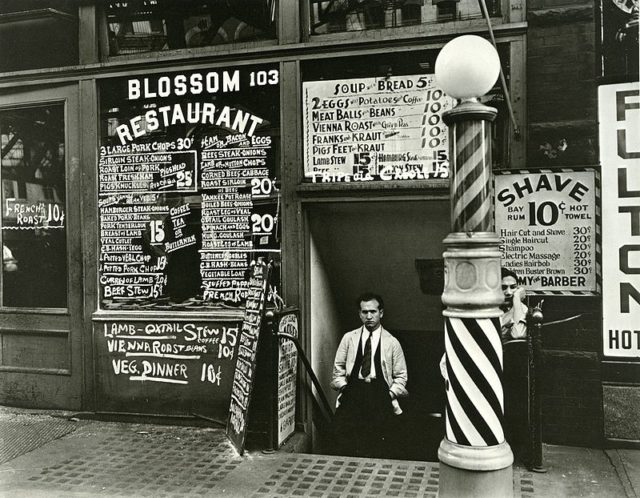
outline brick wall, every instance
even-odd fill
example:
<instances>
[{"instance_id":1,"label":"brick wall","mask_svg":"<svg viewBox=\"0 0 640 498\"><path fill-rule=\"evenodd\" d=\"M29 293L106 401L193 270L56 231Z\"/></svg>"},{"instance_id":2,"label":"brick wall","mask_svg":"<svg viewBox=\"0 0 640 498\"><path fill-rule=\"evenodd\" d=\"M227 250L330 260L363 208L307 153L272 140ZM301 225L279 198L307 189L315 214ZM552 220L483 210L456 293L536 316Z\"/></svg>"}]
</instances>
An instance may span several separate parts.
<instances>
[{"instance_id":1,"label":"brick wall","mask_svg":"<svg viewBox=\"0 0 640 498\"><path fill-rule=\"evenodd\" d=\"M528 136L527 167L566 167L598 164L597 129L597 63L596 50L597 30L594 2L581 0L529 0L527 15L527 92ZM547 443L589 446L601 446L603 425L601 375L599 358L601 335L601 299L594 297L546 297L543 307L545 323L581 314L579 319L543 328L543 362L540 383L542 411L543 439Z\"/></svg>"},{"instance_id":2,"label":"brick wall","mask_svg":"<svg viewBox=\"0 0 640 498\"><path fill-rule=\"evenodd\" d=\"M527 60L528 141L527 166L563 166L597 164L597 132L596 37L597 31L594 15L594 5L592 1L573 2L569 0L531 0L528 5Z\"/></svg>"}]
</instances>

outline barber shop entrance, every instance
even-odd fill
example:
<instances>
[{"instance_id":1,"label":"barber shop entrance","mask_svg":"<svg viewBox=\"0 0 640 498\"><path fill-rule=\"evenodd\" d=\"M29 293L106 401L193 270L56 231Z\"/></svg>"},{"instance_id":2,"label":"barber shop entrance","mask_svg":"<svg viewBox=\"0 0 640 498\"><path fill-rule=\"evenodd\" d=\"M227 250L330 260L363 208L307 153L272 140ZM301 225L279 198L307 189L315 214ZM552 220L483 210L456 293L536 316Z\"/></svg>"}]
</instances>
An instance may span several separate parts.
<instances>
[{"instance_id":1,"label":"barber shop entrance","mask_svg":"<svg viewBox=\"0 0 640 498\"><path fill-rule=\"evenodd\" d=\"M444 429L444 387L438 364L444 349L441 312L442 274L442 241L449 230L449 201L441 195L430 199L423 196L412 196L391 200L387 197L325 202L308 202L305 209L308 228L306 272L308 276L311 349L313 367L333 409L337 394L330 387L334 357L343 334L361 326L356 300L361 293L369 291L380 294L384 301L383 327L394 335L401 344L407 362L409 396L399 400L403 411L397 447L387 457L434 460ZM330 451L331 438L319 431L314 431L314 451Z\"/></svg>"}]
</instances>

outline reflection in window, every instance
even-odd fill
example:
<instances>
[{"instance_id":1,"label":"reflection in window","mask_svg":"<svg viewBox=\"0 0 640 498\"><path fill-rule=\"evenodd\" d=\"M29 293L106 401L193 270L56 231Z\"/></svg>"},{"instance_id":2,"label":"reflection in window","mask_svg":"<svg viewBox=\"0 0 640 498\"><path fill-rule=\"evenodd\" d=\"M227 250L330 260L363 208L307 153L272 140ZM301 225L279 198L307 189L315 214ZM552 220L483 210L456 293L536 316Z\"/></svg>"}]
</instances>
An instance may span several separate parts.
<instances>
[{"instance_id":1,"label":"reflection in window","mask_svg":"<svg viewBox=\"0 0 640 498\"><path fill-rule=\"evenodd\" d=\"M3 260L1 305L13 307L67 307L67 270L65 185L64 104L51 105L7 110L0 112L1 165L0 177L2 184L2 228Z\"/></svg>"},{"instance_id":2,"label":"reflection in window","mask_svg":"<svg viewBox=\"0 0 640 498\"><path fill-rule=\"evenodd\" d=\"M335 32L356 31L407 26L430 23L472 19L483 17L477 0L317 0L310 0L310 18L311 34L321 34ZM500 16L500 0L487 0L487 8L491 16Z\"/></svg>"},{"instance_id":3,"label":"reflection in window","mask_svg":"<svg viewBox=\"0 0 640 498\"><path fill-rule=\"evenodd\" d=\"M163 0L131 0L107 3L106 12L109 40L109 54L113 56L163 50L198 47L240 42L269 39L275 37L276 0L185 0L181 1Z\"/></svg>"},{"instance_id":4,"label":"reflection in window","mask_svg":"<svg viewBox=\"0 0 640 498\"><path fill-rule=\"evenodd\" d=\"M639 53L639 5L638 0L601 0L600 4L602 24L600 49L601 53L601 70L603 76L612 77L612 76L625 77L636 75L637 79L640 58Z\"/></svg>"}]
</instances>

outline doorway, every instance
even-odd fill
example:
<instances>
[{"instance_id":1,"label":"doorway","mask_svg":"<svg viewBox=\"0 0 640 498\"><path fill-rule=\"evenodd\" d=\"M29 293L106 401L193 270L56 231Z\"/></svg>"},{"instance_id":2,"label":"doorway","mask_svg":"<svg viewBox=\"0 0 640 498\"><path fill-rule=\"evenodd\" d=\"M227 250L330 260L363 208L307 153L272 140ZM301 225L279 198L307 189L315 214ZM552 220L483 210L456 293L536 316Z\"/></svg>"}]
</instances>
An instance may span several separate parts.
<instances>
[{"instance_id":1,"label":"doorway","mask_svg":"<svg viewBox=\"0 0 640 498\"><path fill-rule=\"evenodd\" d=\"M437 366L444 349L441 295L442 291L442 241L450 230L448 200L392 200L318 203L308 206L309 246L308 274L311 346L313 368L334 407L336 395L330 388L333 359L343 333L360 326L355 299L364 291L379 293L385 300L384 326L400 341L407 361L409 397L402 400L405 433L399 439L404 442L390 458L437 460L437 447L444 433L444 385ZM326 436L316 430L314 434L314 452L326 451L331 446Z\"/></svg>"},{"instance_id":2,"label":"doorway","mask_svg":"<svg viewBox=\"0 0 640 498\"><path fill-rule=\"evenodd\" d=\"M3 318L0 333L0 404L33 408L81 409L82 387L82 277L80 242L81 236L79 208L80 202L78 143L78 105L77 86L65 86L48 89L0 95L0 135L2 146L0 169L2 214L0 218L3 250L3 266L0 275L0 312Z\"/></svg>"}]
</instances>

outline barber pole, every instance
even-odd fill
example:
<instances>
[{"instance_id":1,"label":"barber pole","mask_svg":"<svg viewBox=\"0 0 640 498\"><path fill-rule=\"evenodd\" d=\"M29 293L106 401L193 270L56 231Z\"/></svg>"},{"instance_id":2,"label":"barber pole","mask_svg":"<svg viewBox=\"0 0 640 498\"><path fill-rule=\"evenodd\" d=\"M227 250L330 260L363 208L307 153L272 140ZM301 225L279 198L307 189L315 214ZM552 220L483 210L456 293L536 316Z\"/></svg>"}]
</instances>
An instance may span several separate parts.
<instances>
[{"instance_id":1,"label":"barber pole","mask_svg":"<svg viewBox=\"0 0 640 498\"><path fill-rule=\"evenodd\" d=\"M502 370L502 347L500 335L500 305L502 301L499 240L494 228L490 128L497 111L478 102L466 101L443 115L450 130L451 185L451 232L444 241L445 284L442 300L444 305L446 366L447 375L446 436L438 449L441 468L440 496L460 496L477 489L479 477L458 478L456 471L473 471L464 476L473 476L477 471L493 473L494 491L497 496L512 496L510 475L513 455L504 438Z\"/></svg>"},{"instance_id":2,"label":"barber pole","mask_svg":"<svg viewBox=\"0 0 640 498\"><path fill-rule=\"evenodd\" d=\"M451 193L452 232L494 232L494 225L491 164L491 126L490 121L495 118L495 114L482 112L476 120L455 122L456 113L451 112L445 120L450 125L451 145L450 156L453 160ZM488 107L480 110L492 109Z\"/></svg>"},{"instance_id":3,"label":"barber pole","mask_svg":"<svg viewBox=\"0 0 640 498\"><path fill-rule=\"evenodd\" d=\"M500 240L494 230L493 183L491 167L491 123L497 115L496 109L481 104L478 98L488 93L495 84L501 71L500 60L494 44L477 35L463 35L450 40L440 51L435 64L436 80L446 94L460 101L454 108L443 114L443 119L449 127L450 165L451 232L443 242L445 246L444 259L445 280L442 301L444 306L447 394L446 417L446 434L439 447L440 473L438 494L440 498L468 496L479 497L513 497L513 453L504 438L503 421L502 356L500 332L500 306L504 299L501 290Z\"/></svg>"},{"instance_id":4,"label":"barber pole","mask_svg":"<svg viewBox=\"0 0 640 498\"><path fill-rule=\"evenodd\" d=\"M502 350L500 337L499 308L502 298L500 287L500 256L494 231L490 128L496 113L493 109L480 104L465 104L445 115L445 120L450 127L451 143L450 157L454 160L451 183L451 235L444 241L449 251L444 255L448 278L442 301L449 306L445 313L445 343L449 384L447 392L446 423L447 437L452 442L472 446L493 446L504 441L503 421ZM471 297L479 302L471 304Z\"/></svg>"},{"instance_id":5,"label":"barber pole","mask_svg":"<svg viewBox=\"0 0 640 498\"><path fill-rule=\"evenodd\" d=\"M503 420L502 351L499 333L499 318L480 319L447 317L446 322L445 340L447 356L447 371L449 382L447 393L446 420L446 438L455 443L470 446L494 446L504 441Z\"/></svg>"}]
</instances>

